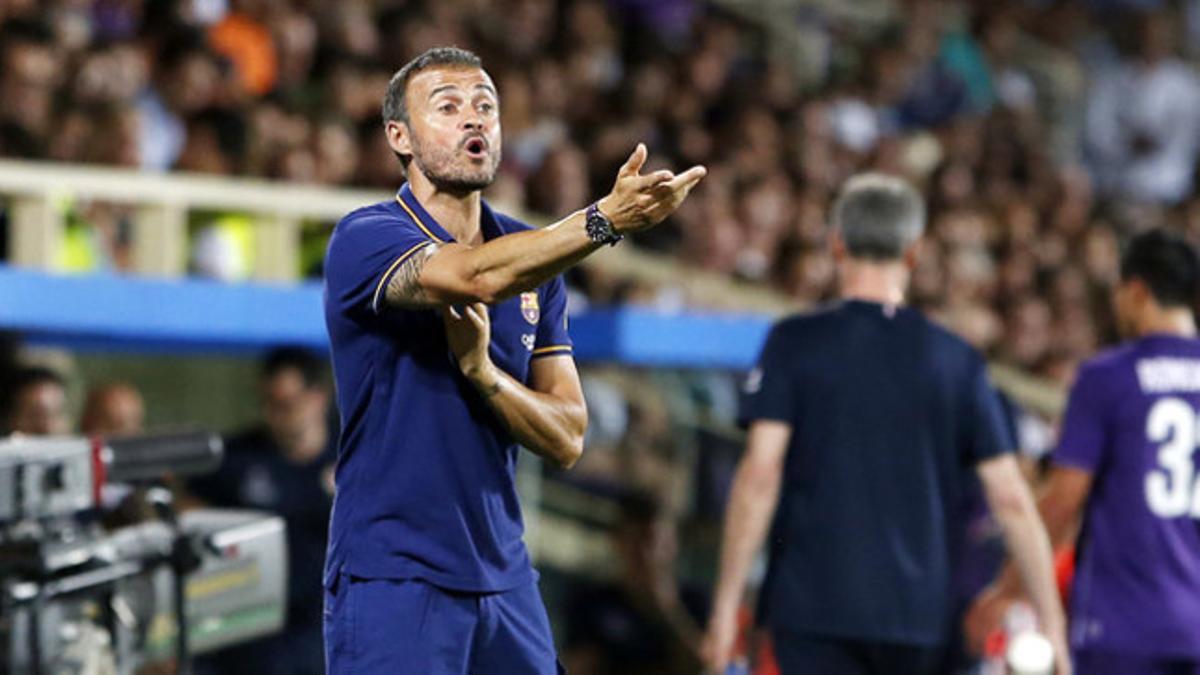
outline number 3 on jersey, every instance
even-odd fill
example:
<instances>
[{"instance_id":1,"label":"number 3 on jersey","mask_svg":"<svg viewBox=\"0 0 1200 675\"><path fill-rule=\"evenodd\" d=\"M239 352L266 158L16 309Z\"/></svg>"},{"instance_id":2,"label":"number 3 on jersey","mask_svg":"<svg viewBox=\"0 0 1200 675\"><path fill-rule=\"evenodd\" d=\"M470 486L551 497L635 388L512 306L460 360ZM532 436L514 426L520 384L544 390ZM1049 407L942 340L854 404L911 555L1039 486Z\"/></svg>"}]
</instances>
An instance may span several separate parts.
<instances>
[{"instance_id":1,"label":"number 3 on jersey","mask_svg":"<svg viewBox=\"0 0 1200 675\"><path fill-rule=\"evenodd\" d=\"M1200 421L1191 405L1179 398L1164 398L1154 404L1147 419L1147 434L1150 441L1159 445L1157 456L1159 468L1149 472L1144 480L1149 510L1162 518L1190 517L1200 519L1200 482L1193 457L1199 441Z\"/></svg>"}]
</instances>

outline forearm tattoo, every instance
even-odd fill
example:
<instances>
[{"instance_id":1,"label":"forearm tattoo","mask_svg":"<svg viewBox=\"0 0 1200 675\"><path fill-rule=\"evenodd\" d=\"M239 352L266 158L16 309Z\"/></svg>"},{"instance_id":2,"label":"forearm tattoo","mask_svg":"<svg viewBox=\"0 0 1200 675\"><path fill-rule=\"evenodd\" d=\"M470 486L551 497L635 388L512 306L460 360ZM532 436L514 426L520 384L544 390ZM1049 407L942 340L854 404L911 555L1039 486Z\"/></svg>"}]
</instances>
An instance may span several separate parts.
<instances>
[{"instance_id":1,"label":"forearm tattoo","mask_svg":"<svg viewBox=\"0 0 1200 675\"><path fill-rule=\"evenodd\" d=\"M385 294L385 299L387 303L400 306L419 306L428 304L427 295L420 282L420 276L425 265L438 249L438 244L430 244L414 254L399 267L389 281Z\"/></svg>"}]
</instances>

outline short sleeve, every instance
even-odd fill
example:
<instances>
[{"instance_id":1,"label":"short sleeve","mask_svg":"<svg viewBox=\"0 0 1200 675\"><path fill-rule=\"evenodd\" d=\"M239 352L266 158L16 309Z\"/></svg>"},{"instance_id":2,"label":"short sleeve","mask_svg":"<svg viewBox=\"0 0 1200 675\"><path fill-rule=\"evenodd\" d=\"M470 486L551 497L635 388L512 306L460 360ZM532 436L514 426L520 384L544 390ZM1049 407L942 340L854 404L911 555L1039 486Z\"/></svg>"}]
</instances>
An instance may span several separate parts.
<instances>
[{"instance_id":1,"label":"short sleeve","mask_svg":"<svg viewBox=\"0 0 1200 675\"><path fill-rule=\"evenodd\" d=\"M1023 442L1020 427L1022 417L1026 414L1020 405L1010 396L999 389L995 389L1006 430L1008 447L1023 454L1028 450Z\"/></svg>"},{"instance_id":2,"label":"short sleeve","mask_svg":"<svg viewBox=\"0 0 1200 675\"><path fill-rule=\"evenodd\" d=\"M1061 428L1059 444L1052 456L1052 462L1093 472L1100 466L1106 446L1106 410L1101 397L1106 389L1095 371L1086 367L1081 368L1071 389Z\"/></svg>"},{"instance_id":3,"label":"short sleeve","mask_svg":"<svg viewBox=\"0 0 1200 675\"><path fill-rule=\"evenodd\" d=\"M975 464L1014 450L1016 443L1011 424L1002 404L1000 395L992 385L988 376L986 364L981 357L971 358L970 373L965 401L967 408L963 414L963 419L969 420L964 441L964 454L968 463Z\"/></svg>"},{"instance_id":4,"label":"short sleeve","mask_svg":"<svg viewBox=\"0 0 1200 675\"><path fill-rule=\"evenodd\" d=\"M327 291L329 300L337 305L339 311L352 316L377 315L381 309L384 290L392 277L404 262L433 242L413 224L400 218L383 214L357 215L352 213L338 225L330 241L325 267Z\"/></svg>"},{"instance_id":5,"label":"short sleeve","mask_svg":"<svg viewBox=\"0 0 1200 675\"><path fill-rule=\"evenodd\" d=\"M746 427L755 420L766 419L790 422L794 419L794 394L795 384L792 380L792 352L780 327L776 325L770 332L756 365L747 375L743 384L739 405L738 423Z\"/></svg>"},{"instance_id":6,"label":"short sleeve","mask_svg":"<svg viewBox=\"0 0 1200 675\"><path fill-rule=\"evenodd\" d=\"M557 276L539 289L540 309L535 344L530 358L537 358L560 355L572 355L573 345L568 332L567 295L565 285L561 276Z\"/></svg>"}]
</instances>

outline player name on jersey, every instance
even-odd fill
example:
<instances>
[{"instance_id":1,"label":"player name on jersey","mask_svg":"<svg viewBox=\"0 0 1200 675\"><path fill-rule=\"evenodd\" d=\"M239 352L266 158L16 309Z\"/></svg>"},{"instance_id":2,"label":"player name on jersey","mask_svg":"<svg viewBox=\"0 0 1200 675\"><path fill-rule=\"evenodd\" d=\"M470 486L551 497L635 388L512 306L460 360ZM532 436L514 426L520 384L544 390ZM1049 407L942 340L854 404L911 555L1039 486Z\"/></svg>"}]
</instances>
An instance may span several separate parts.
<instances>
[{"instance_id":1,"label":"player name on jersey","mask_svg":"<svg viewBox=\"0 0 1200 675\"><path fill-rule=\"evenodd\" d=\"M1135 366L1140 387L1145 394L1173 392L1193 392L1200 391L1200 360L1174 357L1157 357L1139 360Z\"/></svg>"}]
</instances>

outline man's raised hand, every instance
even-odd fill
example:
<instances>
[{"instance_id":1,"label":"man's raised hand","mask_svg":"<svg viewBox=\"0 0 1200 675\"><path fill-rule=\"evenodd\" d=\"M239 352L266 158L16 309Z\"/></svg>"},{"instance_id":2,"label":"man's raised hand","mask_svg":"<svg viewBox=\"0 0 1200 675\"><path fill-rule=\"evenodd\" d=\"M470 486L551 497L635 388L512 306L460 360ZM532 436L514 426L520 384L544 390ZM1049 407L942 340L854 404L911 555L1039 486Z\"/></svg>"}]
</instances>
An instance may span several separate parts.
<instances>
[{"instance_id":1,"label":"man's raised hand","mask_svg":"<svg viewBox=\"0 0 1200 675\"><path fill-rule=\"evenodd\" d=\"M678 175L664 169L644 175L640 173L647 157L645 144L639 144L619 171L612 192L597 203L598 208L612 223L617 232L624 234L644 230L659 223L676 210L694 187L708 173L704 166L695 166Z\"/></svg>"}]
</instances>

